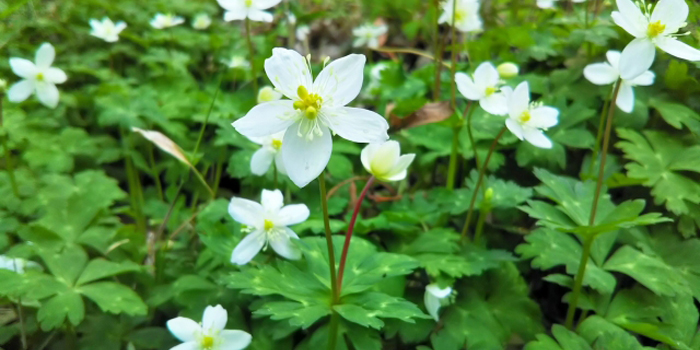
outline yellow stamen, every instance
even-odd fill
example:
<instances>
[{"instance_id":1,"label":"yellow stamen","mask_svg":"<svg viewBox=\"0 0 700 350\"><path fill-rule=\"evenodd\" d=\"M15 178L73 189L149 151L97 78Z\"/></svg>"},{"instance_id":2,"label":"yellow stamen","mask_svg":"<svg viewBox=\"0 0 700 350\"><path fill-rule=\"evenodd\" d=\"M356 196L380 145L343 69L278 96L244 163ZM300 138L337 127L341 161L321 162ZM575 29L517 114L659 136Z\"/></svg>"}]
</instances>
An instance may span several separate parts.
<instances>
[{"instance_id":1,"label":"yellow stamen","mask_svg":"<svg viewBox=\"0 0 700 350\"><path fill-rule=\"evenodd\" d=\"M647 34L650 38L654 38L663 33L666 27L666 25L662 24L661 21L657 21L653 23L650 23L647 30Z\"/></svg>"},{"instance_id":2,"label":"yellow stamen","mask_svg":"<svg viewBox=\"0 0 700 350\"><path fill-rule=\"evenodd\" d=\"M264 230L267 231L271 230L274 226L274 223L272 221L265 219L264 222Z\"/></svg>"},{"instance_id":3,"label":"yellow stamen","mask_svg":"<svg viewBox=\"0 0 700 350\"><path fill-rule=\"evenodd\" d=\"M497 91L497 89L493 87L487 87L485 92L486 96L490 96L491 95Z\"/></svg>"},{"instance_id":4,"label":"yellow stamen","mask_svg":"<svg viewBox=\"0 0 700 350\"><path fill-rule=\"evenodd\" d=\"M467 15L468 15L466 11L462 10L457 10L455 13L455 19L454 17L455 23L458 23L466 19Z\"/></svg>"},{"instance_id":5,"label":"yellow stamen","mask_svg":"<svg viewBox=\"0 0 700 350\"><path fill-rule=\"evenodd\" d=\"M214 338L210 336L206 336L202 338L201 343L201 347L204 349L212 349L214 345Z\"/></svg>"},{"instance_id":6,"label":"yellow stamen","mask_svg":"<svg viewBox=\"0 0 700 350\"><path fill-rule=\"evenodd\" d=\"M280 149L282 145L282 141L277 139L273 139L272 142L272 146L275 150L279 150Z\"/></svg>"},{"instance_id":7,"label":"yellow stamen","mask_svg":"<svg viewBox=\"0 0 700 350\"><path fill-rule=\"evenodd\" d=\"M252 6L253 0L245 0L245 5L246 7L250 7Z\"/></svg>"},{"instance_id":8,"label":"yellow stamen","mask_svg":"<svg viewBox=\"0 0 700 350\"><path fill-rule=\"evenodd\" d=\"M526 110L520 115L519 120L518 120L520 124L524 124L528 122L531 118L531 115L529 110Z\"/></svg>"},{"instance_id":9,"label":"yellow stamen","mask_svg":"<svg viewBox=\"0 0 700 350\"><path fill-rule=\"evenodd\" d=\"M36 76L36 80L39 81L43 81L45 78L44 74L40 72Z\"/></svg>"},{"instance_id":10,"label":"yellow stamen","mask_svg":"<svg viewBox=\"0 0 700 350\"><path fill-rule=\"evenodd\" d=\"M323 101L321 97L317 94L313 93L309 93L307 89L303 86L299 86L297 92L298 96L300 100L294 102L293 105L294 109L303 111L308 119L314 119L316 118L321 107Z\"/></svg>"}]
</instances>

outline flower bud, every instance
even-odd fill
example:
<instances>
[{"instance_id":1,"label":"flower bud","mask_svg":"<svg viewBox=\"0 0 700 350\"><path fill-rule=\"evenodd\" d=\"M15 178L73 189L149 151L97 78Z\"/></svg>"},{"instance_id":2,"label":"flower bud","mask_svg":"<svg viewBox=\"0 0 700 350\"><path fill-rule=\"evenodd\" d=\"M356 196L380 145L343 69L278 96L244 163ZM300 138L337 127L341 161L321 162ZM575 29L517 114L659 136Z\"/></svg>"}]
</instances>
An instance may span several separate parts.
<instances>
[{"instance_id":1,"label":"flower bud","mask_svg":"<svg viewBox=\"0 0 700 350\"><path fill-rule=\"evenodd\" d=\"M6 92L7 88L7 84L6 80L0 79L0 94L4 94Z\"/></svg>"},{"instance_id":2,"label":"flower bud","mask_svg":"<svg viewBox=\"0 0 700 350\"><path fill-rule=\"evenodd\" d=\"M488 202L491 202L493 198L494 194L494 192L493 188L489 187L485 192L484 196L484 200Z\"/></svg>"},{"instance_id":3,"label":"flower bud","mask_svg":"<svg viewBox=\"0 0 700 350\"><path fill-rule=\"evenodd\" d=\"M399 181L404 179L407 174L407 168L415 158L415 154L410 154L400 155L400 144L396 141L391 140L383 143L370 143L361 151L361 161L366 170L372 174L376 178L382 181Z\"/></svg>"},{"instance_id":4,"label":"flower bud","mask_svg":"<svg viewBox=\"0 0 700 350\"><path fill-rule=\"evenodd\" d=\"M500 64L497 68L497 70L501 78L506 78L504 79L512 78L518 75L519 73L519 68L516 64L509 62L508 62Z\"/></svg>"}]
</instances>

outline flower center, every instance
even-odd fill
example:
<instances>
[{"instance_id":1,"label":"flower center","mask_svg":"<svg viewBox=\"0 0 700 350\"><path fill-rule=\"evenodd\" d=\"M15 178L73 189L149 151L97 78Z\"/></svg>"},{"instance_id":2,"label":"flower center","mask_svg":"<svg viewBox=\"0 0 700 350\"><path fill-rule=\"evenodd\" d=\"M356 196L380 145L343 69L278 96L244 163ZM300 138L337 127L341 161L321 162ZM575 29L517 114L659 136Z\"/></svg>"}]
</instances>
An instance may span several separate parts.
<instances>
[{"instance_id":1,"label":"flower center","mask_svg":"<svg viewBox=\"0 0 700 350\"><path fill-rule=\"evenodd\" d=\"M657 21L653 23L650 23L647 30L647 34L650 38L654 38L663 33L666 27L666 25L662 24L661 21Z\"/></svg>"},{"instance_id":2,"label":"flower center","mask_svg":"<svg viewBox=\"0 0 700 350\"><path fill-rule=\"evenodd\" d=\"M486 96L489 96L496 92L498 90L494 87L490 86L486 88L485 92Z\"/></svg>"},{"instance_id":3,"label":"flower center","mask_svg":"<svg viewBox=\"0 0 700 350\"><path fill-rule=\"evenodd\" d=\"M274 139L272 141L272 147L276 150L280 150L280 149L282 145L282 140Z\"/></svg>"},{"instance_id":4,"label":"flower center","mask_svg":"<svg viewBox=\"0 0 700 350\"><path fill-rule=\"evenodd\" d=\"M322 98L317 94L313 93L309 93L307 89L303 86L299 86L297 92L300 100L294 102L293 107L298 110L303 111L307 119L314 119L316 118L321 107L322 102Z\"/></svg>"},{"instance_id":5,"label":"flower center","mask_svg":"<svg viewBox=\"0 0 700 350\"><path fill-rule=\"evenodd\" d=\"M253 0L245 0L245 6L247 7L251 7L253 3Z\"/></svg>"},{"instance_id":6,"label":"flower center","mask_svg":"<svg viewBox=\"0 0 700 350\"><path fill-rule=\"evenodd\" d=\"M212 349L214 345L214 338L210 336L204 336L201 341L201 345L202 349Z\"/></svg>"},{"instance_id":7,"label":"flower center","mask_svg":"<svg viewBox=\"0 0 700 350\"><path fill-rule=\"evenodd\" d=\"M531 115L529 110L525 110L519 117L518 120L520 124L524 124L531 120Z\"/></svg>"},{"instance_id":8,"label":"flower center","mask_svg":"<svg viewBox=\"0 0 700 350\"><path fill-rule=\"evenodd\" d=\"M36 74L36 80L39 81L44 81L45 79L44 73L40 72Z\"/></svg>"},{"instance_id":9,"label":"flower center","mask_svg":"<svg viewBox=\"0 0 700 350\"><path fill-rule=\"evenodd\" d=\"M461 22L462 21L466 19L468 14L467 15L467 11L458 9L455 13L455 23Z\"/></svg>"},{"instance_id":10,"label":"flower center","mask_svg":"<svg viewBox=\"0 0 700 350\"><path fill-rule=\"evenodd\" d=\"M270 231L273 227L274 229L274 223L272 221L265 219L264 222L264 230L266 231Z\"/></svg>"}]
</instances>

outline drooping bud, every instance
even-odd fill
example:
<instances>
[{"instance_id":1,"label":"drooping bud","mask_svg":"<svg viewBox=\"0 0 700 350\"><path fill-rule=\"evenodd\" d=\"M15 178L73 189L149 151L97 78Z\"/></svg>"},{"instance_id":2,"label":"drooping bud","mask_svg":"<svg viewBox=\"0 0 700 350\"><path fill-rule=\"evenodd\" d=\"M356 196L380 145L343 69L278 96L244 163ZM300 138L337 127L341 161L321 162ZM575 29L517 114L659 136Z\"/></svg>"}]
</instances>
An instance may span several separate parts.
<instances>
[{"instance_id":1,"label":"drooping bud","mask_svg":"<svg viewBox=\"0 0 700 350\"><path fill-rule=\"evenodd\" d=\"M497 70L501 78L506 78L504 79L512 78L518 75L519 73L519 68L516 64L509 62L508 62L500 64L497 68Z\"/></svg>"}]
</instances>

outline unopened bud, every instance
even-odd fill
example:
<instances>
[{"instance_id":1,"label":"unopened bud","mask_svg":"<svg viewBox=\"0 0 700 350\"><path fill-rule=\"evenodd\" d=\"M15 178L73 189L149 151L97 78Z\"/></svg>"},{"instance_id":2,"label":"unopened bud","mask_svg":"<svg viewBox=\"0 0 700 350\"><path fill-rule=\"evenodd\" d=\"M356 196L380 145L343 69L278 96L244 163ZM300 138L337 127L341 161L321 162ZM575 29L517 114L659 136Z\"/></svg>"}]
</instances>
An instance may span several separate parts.
<instances>
[{"instance_id":1,"label":"unopened bud","mask_svg":"<svg viewBox=\"0 0 700 350\"><path fill-rule=\"evenodd\" d=\"M494 195L494 191L493 188L488 187L490 188L486 189L484 196L484 200L489 202L492 201Z\"/></svg>"},{"instance_id":2,"label":"unopened bud","mask_svg":"<svg viewBox=\"0 0 700 350\"><path fill-rule=\"evenodd\" d=\"M519 73L519 69L517 65L513 63L509 62L508 62L500 64L497 68L497 70L501 78L507 78L505 79L516 77Z\"/></svg>"}]
</instances>

